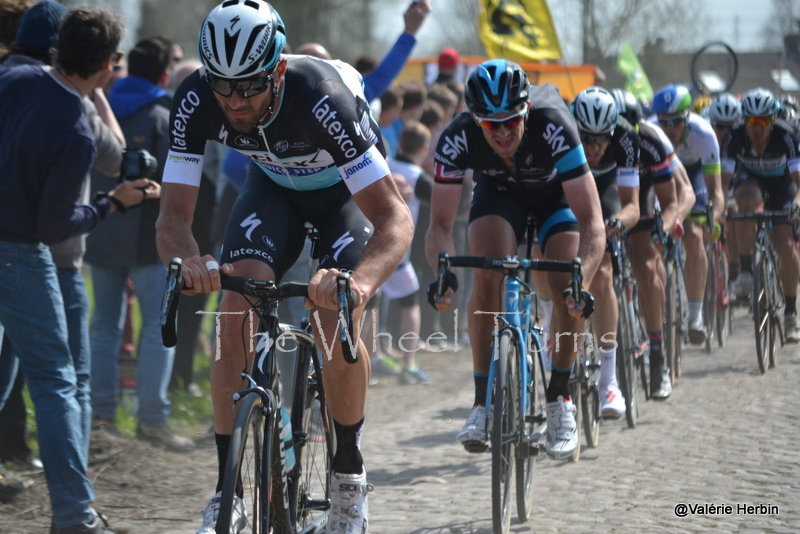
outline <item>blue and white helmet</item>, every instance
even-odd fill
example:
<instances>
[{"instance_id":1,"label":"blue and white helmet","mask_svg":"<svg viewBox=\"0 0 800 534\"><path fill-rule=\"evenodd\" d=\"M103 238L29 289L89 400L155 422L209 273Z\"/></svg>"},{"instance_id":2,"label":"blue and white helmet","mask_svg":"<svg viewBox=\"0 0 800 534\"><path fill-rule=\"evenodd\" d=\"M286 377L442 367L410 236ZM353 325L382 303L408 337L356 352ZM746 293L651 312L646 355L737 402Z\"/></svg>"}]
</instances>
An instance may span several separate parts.
<instances>
[{"instance_id":1,"label":"blue and white helmet","mask_svg":"<svg viewBox=\"0 0 800 534\"><path fill-rule=\"evenodd\" d=\"M255 76L260 72L272 69L278 62L286 43L286 34L283 22L277 11L268 2L261 0L226 0L212 10L203 22L198 40L199 57L208 72L218 77L233 79L249 78Z\"/></svg>"},{"instance_id":2,"label":"blue and white helmet","mask_svg":"<svg viewBox=\"0 0 800 534\"><path fill-rule=\"evenodd\" d=\"M731 93L723 93L714 97L708 109L708 119L713 123L729 125L730 126L735 124L742 118L742 110L740 101Z\"/></svg>"},{"instance_id":3,"label":"blue and white helmet","mask_svg":"<svg viewBox=\"0 0 800 534\"><path fill-rule=\"evenodd\" d=\"M764 117L773 115L779 111L780 107L780 103L775 97L771 91L763 88L756 88L747 93L742 102L742 114L746 116L757 117Z\"/></svg>"},{"instance_id":4,"label":"blue and white helmet","mask_svg":"<svg viewBox=\"0 0 800 534\"><path fill-rule=\"evenodd\" d=\"M691 95L686 87L679 84L665 86L654 95L651 107L653 113L660 115L685 115L689 113L692 103L692 99Z\"/></svg>"},{"instance_id":5,"label":"blue and white helmet","mask_svg":"<svg viewBox=\"0 0 800 534\"><path fill-rule=\"evenodd\" d=\"M598 87L589 87L578 94L574 100L571 107L574 116L578 124L579 129L587 132L599 134L612 134L618 122L618 110L613 96L605 89Z\"/></svg>"},{"instance_id":6,"label":"blue and white helmet","mask_svg":"<svg viewBox=\"0 0 800 534\"><path fill-rule=\"evenodd\" d=\"M529 83L526 73L520 66L513 62L501 59L494 59L485 62L478 66L470 75L467 80L465 90L465 102L469 111L479 116L489 117L493 115L518 111L521 106L527 102L529 95Z\"/></svg>"}]
</instances>

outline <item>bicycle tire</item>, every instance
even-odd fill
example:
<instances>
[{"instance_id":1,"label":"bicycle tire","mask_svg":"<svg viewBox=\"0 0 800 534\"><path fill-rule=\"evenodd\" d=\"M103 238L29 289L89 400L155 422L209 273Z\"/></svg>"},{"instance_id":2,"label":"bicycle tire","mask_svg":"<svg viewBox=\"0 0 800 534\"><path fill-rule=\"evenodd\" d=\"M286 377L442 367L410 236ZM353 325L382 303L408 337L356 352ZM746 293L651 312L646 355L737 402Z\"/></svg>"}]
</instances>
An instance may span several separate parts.
<instances>
[{"instance_id":1,"label":"bicycle tire","mask_svg":"<svg viewBox=\"0 0 800 534\"><path fill-rule=\"evenodd\" d=\"M738 57L734 50L726 43L722 41L712 41L705 44L693 55L690 68L691 79L695 87L713 93L718 94L729 90L737 78L739 67ZM712 69L723 83L721 87L707 87L703 80L703 71ZM724 68L718 69L721 64Z\"/></svg>"},{"instance_id":2,"label":"bicycle tire","mask_svg":"<svg viewBox=\"0 0 800 534\"><path fill-rule=\"evenodd\" d=\"M589 320L584 338L584 349L582 361L582 393L580 408L583 412L582 421L587 447L594 448L598 446L600 434L600 397L599 392L600 364L599 347L591 319Z\"/></svg>"},{"instance_id":3,"label":"bicycle tire","mask_svg":"<svg viewBox=\"0 0 800 534\"><path fill-rule=\"evenodd\" d=\"M768 292L768 288L766 284L766 269L765 260L763 252L756 250L753 256L753 267L754 279L752 295L753 318L756 344L756 356L759 369L762 374L766 373L768 365L769 324L771 320L769 312Z\"/></svg>"},{"instance_id":4,"label":"bicycle tire","mask_svg":"<svg viewBox=\"0 0 800 534\"><path fill-rule=\"evenodd\" d=\"M291 501L290 505L295 531L309 534L322 531L325 527L331 508L331 497L330 478L335 447L335 433L333 429L333 421L327 406L322 379L322 367L316 347L300 344L295 367L294 396L292 414L292 423L295 452L295 466L289 478Z\"/></svg>"},{"instance_id":5,"label":"bicycle tire","mask_svg":"<svg viewBox=\"0 0 800 534\"><path fill-rule=\"evenodd\" d=\"M779 340L782 347L784 334L780 323L781 315L781 310L785 309L785 300L781 281L776 269L777 259L771 250L766 262L767 272L767 286L769 290L770 325L769 364L770 368L776 367L778 362Z\"/></svg>"},{"instance_id":6,"label":"bicycle tire","mask_svg":"<svg viewBox=\"0 0 800 534\"><path fill-rule=\"evenodd\" d=\"M667 275L665 290L665 316L664 343L665 357L669 370L671 381L674 388L677 381L676 367L677 335L677 298L675 265L671 261L666 265Z\"/></svg>"},{"instance_id":7,"label":"bicycle tire","mask_svg":"<svg viewBox=\"0 0 800 534\"><path fill-rule=\"evenodd\" d=\"M249 393L240 402L232 433L222 486L219 512L216 525L216 533L221 534L231 532L231 522L234 499L240 484L245 507L247 520L245 527L255 534L262 534L268 532L269 503L268 497L263 494L264 480L268 480L271 469L268 462L264 461L265 444L272 439L271 432L267 430L266 418L262 399L257 393Z\"/></svg>"},{"instance_id":8,"label":"bicycle tire","mask_svg":"<svg viewBox=\"0 0 800 534\"><path fill-rule=\"evenodd\" d=\"M715 247L715 259L718 263L719 267L717 278L717 304L716 325L717 343L720 348L724 348L726 344L730 332L732 309L729 290L729 265L725 251L721 246Z\"/></svg>"},{"instance_id":9,"label":"bicycle tire","mask_svg":"<svg viewBox=\"0 0 800 534\"><path fill-rule=\"evenodd\" d=\"M682 376L682 352L688 331L687 319L688 311L688 295L687 295L683 268L680 267L676 269L676 301L677 305L676 314L675 348L674 365L676 378Z\"/></svg>"},{"instance_id":10,"label":"bicycle tire","mask_svg":"<svg viewBox=\"0 0 800 534\"><path fill-rule=\"evenodd\" d=\"M546 421L545 401L546 381L544 371L544 364L541 356L542 348L537 336L531 334L527 352L529 369L529 383L527 387L528 401L520 420L523 431L518 447L524 447L523 454L518 454L515 468L516 478L516 489L517 512L519 521L523 523L527 521L531 514L533 504L535 464L538 452L538 439L545 437L540 435L536 442L532 441L536 432L542 432L545 427Z\"/></svg>"},{"instance_id":11,"label":"bicycle tire","mask_svg":"<svg viewBox=\"0 0 800 534\"><path fill-rule=\"evenodd\" d=\"M633 337L633 326L629 312L627 297L628 287L619 282L614 285L617 296L617 303L619 311L617 333L616 365L617 379L625 400L626 411L625 416L629 428L635 428L638 412L637 394L636 390L637 378L635 374L635 366L632 370L630 363L635 359L635 349Z\"/></svg>"},{"instance_id":12,"label":"bicycle tire","mask_svg":"<svg viewBox=\"0 0 800 534\"><path fill-rule=\"evenodd\" d=\"M514 477L516 441L514 434L516 427L515 408L519 405L514 393L520 391L518 364L518 358L514 359L515 344L512 333L507 330L500 333L498 346L496 368L494 379L491 414L491 434L490 438L492 462L492 521L494 534L506 534L510 526L511 491Z\"/></svg>"},{"instance_id":13,"label":"bicycle tire","mask_svg":"<svg viewBox=\"0 0 800 534\"><path fill-rule=\"evenodd\" d=\"M715 344L717 316L717 302L718 298L717 293L718 288L717 271L717 265L715 261L714 242L706 244L706 251L708 263L708 270L706 278L706 288L703 301L703 314L704 322L707 332L705 343L705 351L710 354L713 350Z\"/></svg>"}]
</instances>

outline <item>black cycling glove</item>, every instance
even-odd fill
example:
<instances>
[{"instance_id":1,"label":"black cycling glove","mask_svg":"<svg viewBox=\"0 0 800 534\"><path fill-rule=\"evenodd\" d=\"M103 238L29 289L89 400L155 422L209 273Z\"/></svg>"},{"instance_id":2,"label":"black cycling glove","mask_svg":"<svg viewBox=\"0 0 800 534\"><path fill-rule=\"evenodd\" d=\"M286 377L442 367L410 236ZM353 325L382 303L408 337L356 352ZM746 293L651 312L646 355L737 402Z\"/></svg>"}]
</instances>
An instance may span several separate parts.
<instances>
[{"instance_id":1,"label":"black cycling glove","mask_svg":"<svg viewBox=\"0 0 800 534\"><path fill-rule=\"evenodd\" d=\"M458 290L458 283L456 275L452 272L448 271L445 277L443 285L443 293L447 291L448 288L452 288L454 293ZM437 295L438 281L434 281L429 287L427 291L427 295L428 301L435 310L436 308L436 297L441 295Z\"/></svg>"},{"instance_id":2,"label":"black cycling glove","mask_svg":"<svg viewBox=\"0 0 800 534\"><path fill-rule=\"evenodd\" d=\"M587 319L593 312L595 308L594 303L594 298L589 291L585 289L581 289L582 316ZM572 284L563 291L562 295L564 299L571 296L574 298Z\"/></svg>"}]
</instances>

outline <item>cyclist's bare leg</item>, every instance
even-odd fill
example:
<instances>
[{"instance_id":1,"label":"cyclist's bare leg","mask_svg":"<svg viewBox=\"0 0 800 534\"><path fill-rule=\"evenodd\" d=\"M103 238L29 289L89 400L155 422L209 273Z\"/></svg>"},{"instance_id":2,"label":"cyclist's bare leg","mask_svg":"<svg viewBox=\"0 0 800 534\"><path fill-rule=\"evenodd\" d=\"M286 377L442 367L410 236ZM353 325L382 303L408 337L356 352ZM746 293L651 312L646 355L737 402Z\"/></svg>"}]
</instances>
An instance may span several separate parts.
<instances>
[{"instance_id":1,"label":"cyclist's bare leg","mask_svg":"<svg viewBox=\"0 0 800 534\"><path fill-rule=\"evenodd\" d=\"M233 394L244 389L245 384L240 375L245 368L245 354L252 363L250 332L255 333L257 324L253 324L257 319L248 315L251 307L242 295L223 290L220 306L219 348L212 357L210 372L211 390L215 430L216 434L231 435L236 412L232 398ZM275 276L271 267L258 260L247 259L233 263L234 269L233 275L248 278L266 280L274 280ZM252 339L254 347L256 339Z\"/></svg>"},{"instance_id":2,"label":"cyclist's bare leg","mask_svg":"<svg viewBox=\"0 0 800 534\"><path fill-rule=\"evenodd\" d=\"M684 223L685 232L683 237L684 245L686 252L686 258L684 269L687 293L689 301L702 302L705 292L708 264L703 237L703 230L699 224L693 221L687 220Z\"/></svg>"},{"instance_id":3,"label":"cyclist's bare leg","mask_svg":"<svg viewBox=\"0 0 800 534\"><path fill-rule=\"evenodd\" d=\"M473 357L473 370L477 373L488 373L491 359L492 333L495 328L496 316L491 314L499 311L502 275L494 271L483 269L474 269L473 287L468 306L468 317ZM468 229L469 246L473 255L480 256L503 257L515 254L517 247L517 241L513 230L508 222L499 216L489 215L473 220ZM492 312L490 314L475 312Z\"/></svg>"},{"instance_id":4,"label":"cyclist's bare leg","mask_svg":"<svg viewBox=\"0 0 800 534\"><path fill-rule=\"evenodd\" d=\"M549 272L546 278L552 295L553 311L551 326L553 349L553 365L560 369L570 369L576 360L578 337L585 331L586 323L585 319L577 319L571 316L567 309L565 300L561 295L571 282L571 276L566 273L557 273ZM562 232L549 236L544 253L545 259L571 262L577 255L580 236L577 232Z\"/></svg>"},{"instance_id":5,"label":"cyclist's bare leg","mask_svg":"<svg viewBox=\"0 0 800 534\"><path fill-rule=\"evenodd\" d=\"M592 317L595 333L598 337L593 341L601 347L609 349L615 346L619 311L612 279L613 271L610 254L606 251L589 289L595 300L595 312Z\"/></svg>"},{"instance_id":6,"label":"cyclist's bare leg","mask_svg":"<svg viewBox=\"0 0 800 534\"><path fill-rule=\"evenodd\" d=\"M756 184L747 182L741 185L736 189L734 195L738 206L739 212L744 213L756 211L763 203L763 198L760 190ZM747 255L752 254L755 239L756 227L755 222L745 221L734 221L736 230L735 231L738 251L742 255ZM750 266L741 265L742 271L750 270Z\"/></svg>"},{"instance_id":7,"label":"cyclist's bare leg","mask_svg":"<svg viewBox=\"0 0 800 534\"><path fill-rule=\"evenodd\" d=\"M358 349L358 361L352 364L344 361L342 344L338 340L340 326L337 310L314 308L311 312L311 322L313 326L318 347L324 359L323 381L332 418L339 423L346 426L358 424L364 417L369 373L369 356L363 341L359 340ZM363 309L355 309L353 319L357 328L360 323ZM317 325L317 316L323 331L324 336L320 334ZM357 332L355 338L360 339Z\"/></svg>"},{"instance_id":8,"label":"cyclist's bare leg","mask_svg":"<svg viewBox=\"0 0 800 534\"><path fill-rule=\"evenodd\" d=\"M664 318L666 272L659 252L653 243L648 231L639 231L629 235L631 267L638 286L640 310L644 317L648 332L657 332L662 330Z\"/></svg>"}]
</instances>

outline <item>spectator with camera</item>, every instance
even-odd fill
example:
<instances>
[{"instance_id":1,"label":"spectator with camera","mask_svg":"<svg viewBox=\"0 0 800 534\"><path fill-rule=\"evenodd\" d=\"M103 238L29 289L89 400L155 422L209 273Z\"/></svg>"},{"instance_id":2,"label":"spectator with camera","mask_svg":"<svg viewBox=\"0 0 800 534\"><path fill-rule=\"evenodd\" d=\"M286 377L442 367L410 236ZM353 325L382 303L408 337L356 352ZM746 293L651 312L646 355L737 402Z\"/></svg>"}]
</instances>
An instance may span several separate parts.
<instances>
[{"instance_id":1,"label":"spectator with camera","mask_svg":"<svg viewBox=\"0 0 800 534\"><path fill-rule=\"evenodd\" d=\"M56 269L49 246L93 229L108 214L160 196L160 185L144 179L118 184L112 191L85 205L81 200L85 178L96 157L95 139L84 113L82 99L107 82L120 55L118 51L125 25L120 17L95 7L72 8L62 19L59 32L57 61L51 70L31 65L0 70L0 165L3 169L0 191L0 320L18 355L34 405L39 446L52 506L54 533L107 533L92 506L95 488L87 476L76 372L69 348L67 321Z\"/></svg>"},{"instance_id":2,"label":"spectator with camera","mask_svg":"<svg viewBox=\"0 0 800 534\"><path fill-rule=\"evenodd\" d=\"M128 277L132 278L142 317L137 356L138 437L181 451L193 448L192 440L174 435L167 424L170 407L167 391L173 365L174 351L163 346L160 335L159 319L161 295L167 270L156 252L155 225L160 206L159 202L148 202L124 215L113 215L88 238L86 260L92 267L95 307L91 332L92 362L92 405L95 429L114 432L118 398L118 369L117 362L125 316L125 284ZM128 55L128 75L115 83L109 96L110 103L128 142L128 149L123 159L122 175L126 181L145 177L160 181L168 150L169 114L171 100L168 93L172 45L168 40L157 37L139 41ZM93 188L106 189L117 180L94 172Z\"/></svg>"}]
</instances>

